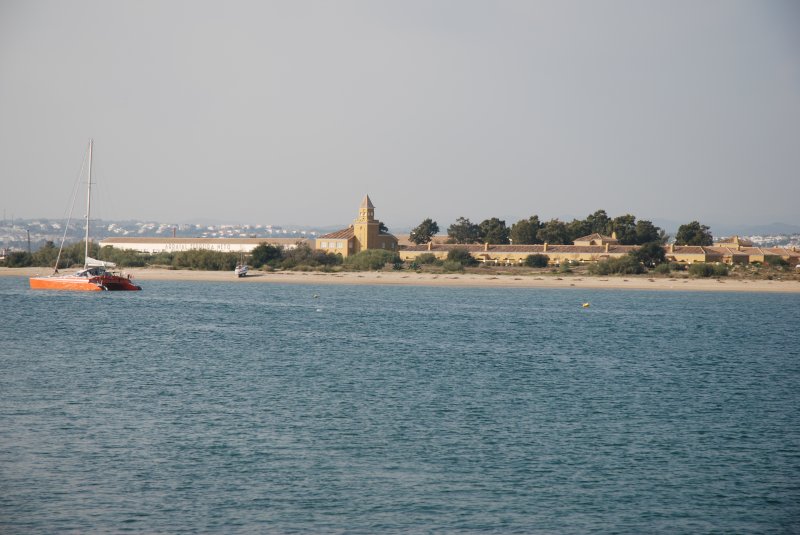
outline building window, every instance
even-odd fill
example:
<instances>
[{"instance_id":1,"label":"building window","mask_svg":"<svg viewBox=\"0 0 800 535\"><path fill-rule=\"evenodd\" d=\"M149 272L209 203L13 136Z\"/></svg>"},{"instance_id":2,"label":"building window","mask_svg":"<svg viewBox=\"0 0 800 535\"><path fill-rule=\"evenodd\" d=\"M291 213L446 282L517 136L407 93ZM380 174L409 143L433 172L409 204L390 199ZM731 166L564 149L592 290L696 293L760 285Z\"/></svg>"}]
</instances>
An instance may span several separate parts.
<instances>
[{"instance_id":1,"label":"building window","mask_svg":"<svg viewBox=\"0 0 800 535\"><path fill-rule=\"evenodd\" d=\"M337 242L336 244L336 248L338 249L342 249L343 247L343 243L341 242Z\"/></svg>"}]
</instances>

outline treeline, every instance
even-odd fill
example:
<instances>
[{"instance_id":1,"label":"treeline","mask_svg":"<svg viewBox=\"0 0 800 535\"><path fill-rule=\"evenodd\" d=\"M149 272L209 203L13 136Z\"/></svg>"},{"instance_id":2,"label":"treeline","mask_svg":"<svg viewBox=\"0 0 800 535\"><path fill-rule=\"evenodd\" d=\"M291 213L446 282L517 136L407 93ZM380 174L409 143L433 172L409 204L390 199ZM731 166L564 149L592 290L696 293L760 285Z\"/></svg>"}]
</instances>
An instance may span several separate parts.
<instances>
[{"instance_id":1,"label":"treeline","mask_svg":"<svg viewBox=\"0 0 800 535\"><path fill-rule=\"evenodd\" d=\"M678 263L667 262L664 248L656 242L651 242L620 257L605 259L589 264L587 270L590 275L600 276L615 275L633 275L651 272L664 275L677 271L688 271L689 275L695 277L720 277L728 275L728 266L724 264L713 264L699 263L688 266ZM420 254L408 265L410 269L418 270L425 265L434 265L439 267L445 272L463 272L465 268L481 265L466 249L457 247L449 250L446 259L440 259L431 253ZM549 257L543 254L531 254L524 259L523 264L530 268L551 268L554 273L571 273L574 268L582 264L578 261L565 261L560 264L551 265Z\"/></svg>"},{"instance_id":2,"label":"treeline","mask_svg":"<svg viewBox=\"0 0 800 535\"><path fill-rule=\"evenodd\" d=\"M246 261L255 268L267 268L289 270L324 270L341 265L346 269L358 270L381 269L387 264L400 265L399 257L396 253L382 250L367 250L344 259L341 255L312 249L308 244L302 243L291 250L263 243L246 256ZM89 256L101 260L111 262L122 268L151 266L181 269L216 271L233 270L241 258L241 254L206 250L193 250L152 254L114 248L109 246L100 248L96 243L90 241ZM5 265L9 267L54 267L59 249L49 242L35 253L13 252L6 258ZM64 247L57 268L62 269L83 267L84 258L84 241Z\"/></svg>"},{"instance_id":3,"label":"treeline","mask_svg":"<svg viewBox=\"0 0 800 535\"><path fill-rule=\"evenodd\" d=\"M253 249L248 260L254 268L268 267L273 269L296 270L325 270L341 265L344 269L359 270L380 270L388 264L398 267L401 263L398 253L385 250L366 250L344 258L339 254L312 249L308 244L301 243L292 249L286 249L265 243L263 243Z\"/></svg>"},{"instance_id":4,"label":"treeline","mask_svg":"<svg viewBox=\"0 0 800 535\"><path fill-rule=\"evenodd\" d=\"M51 267L55 267L59 251L52 241L48 241L40 249L32 253L24 252L12 252L6 257L5 264L8 267L27 267L32 266ZM68 245L65 245L61 253L58 266L59 269L66 268L76 265L83 266L84 258L85 242L82 241ZM90 241L89 252L89 256L96 258L99 250L98 244Z\"/></svg>"},{"instance_id":5,"label":"treeline","mask_svg":"<svg viewBox=\"0 0 800 535\"><path fill-rule=\"evenodd\" d=\"M163 266L177 269L218 270L233 270L239 258L237 254L202 250L194 250L171 253L166 252L150 254L118 249L108 246L100 248L96 242L89 242L89 256L96 259L114 263L121 267ZM4 265L8 267L26 267L30 266L47 267L55 267L58 257L58 270L83 267L85 245L83 241L64 246L59 259L58 248L50 240L36 252L14 252L9 254Z\"/></svg>"},{"instance_id":6,"label":"treeline","mask_svg":"<svg viewBox=\"0 0 800 535\"><path fill-rule=\"evenodd\" d=\"M509 227L504 220L493 218L487 219L477 224L471 222L468 218L460 217L447 228L448 243L461 244L483 243L524 245L529 244L572 244L576 239L595 233L611 236L614 232L621 245L640 245L654 242L664 244L670 237L665 231L648 220L639 220L631 213L610 219L605 210L598 210L584 219L574 219L570 222L563 222L556 218L544 222L536 215L518 221ZM674 239L678 245L712 245L713 239L709 227L694 221L680 227ZM428 218L410 232L410 239L413 243L422 244L429 242L439 231L438 223Z\"/></svg>"}]
</instances>

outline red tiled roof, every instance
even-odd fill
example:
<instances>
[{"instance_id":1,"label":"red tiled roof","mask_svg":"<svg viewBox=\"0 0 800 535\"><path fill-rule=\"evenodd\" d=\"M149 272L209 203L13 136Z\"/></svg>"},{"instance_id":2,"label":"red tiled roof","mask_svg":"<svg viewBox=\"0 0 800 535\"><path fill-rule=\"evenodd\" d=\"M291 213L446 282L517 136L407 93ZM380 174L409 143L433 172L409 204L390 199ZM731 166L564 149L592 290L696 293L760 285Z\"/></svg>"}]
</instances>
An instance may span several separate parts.
<instances>
[{"instance_id":1,"label":"red tiled roof","mask_svg":"<svg viewBox=\"0 0 800 535\"><path fill-rule=\"evenodd\" d=\"M679 246L675 245L673 251L667 250L667 254L671 252L675 254L705 254L704 248L700 246Z\"/></svg>"},{"instance_id":2,"label":"red tiled roof","mask_svg":"<svg viewBox=\"0 0 800 535\"><path fill-rule=\"evenodd\" d=\"M618 240L612 236L608 236L602 235L598 233L592 233L592 234L582 237L574 239L574 242L582 242L595 240L599 240L607 242L617 242Z\"/></svg>"},{"instance_id":3,"label":"red tiled roof","mask_svg":"<svg viewBox=\"0 0 800 535\"><path fill-rule=\"evenodd\" d=\"M745 253L736 249L725 246L712 246L704 248L707 250L716 253L726 255L746 257L749 256Z\"/></svg>"},{"instance_id":4,"label":"red tiled roof","mask_svg":"<svg viewBox=\"0 0 800 535\"><path fill-rule=\"evenodd\" d=\"M793 251L786 247L769 247L761 249L769 254L785 256L796 256L800 255L800 251Z\"/></svg>"},{"instance_id":5,"label":"red tiled roof","mask_svg":"<svg viewBox=\"0 0 800 535\"><path fill-rule=\"evenodd\" d=\"M548 245L546 252L543 245L494 245L490 244L488 248L488 252L502 253L526 253L530 254L541 253L606 253L605 246L601 245L578 246L576 245ZM434 243L429 250L427 244L419 245L412 245L405 248L404 251L421 252L429 251L434 252L440 252L449 251L456 248L466 250L471 253L487 252L484 244L438 244ZM624 254L637 249L637 246L617 245L609 244L608 253Z\"/></svg>"},{"instance_id":6,"label":"red tiled roof","mask_svg":"<svg viewBox=\"0 0 800 535\"><path fill-rule=\"evenodd\" d=\"M349 228L339 230L334 232L319 236L317 239L349 239L354 237L354 230L352 226L348 227Z\"/></svg>"}]
</instances>

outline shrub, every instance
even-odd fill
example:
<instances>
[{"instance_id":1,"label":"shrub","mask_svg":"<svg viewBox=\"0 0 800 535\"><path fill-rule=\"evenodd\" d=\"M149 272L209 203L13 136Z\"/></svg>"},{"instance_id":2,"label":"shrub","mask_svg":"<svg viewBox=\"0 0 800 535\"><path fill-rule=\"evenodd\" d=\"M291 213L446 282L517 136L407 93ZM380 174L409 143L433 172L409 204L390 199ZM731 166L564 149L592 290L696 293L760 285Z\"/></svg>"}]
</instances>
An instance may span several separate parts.
<instances>
[{"instance_id":1,"label":"shrub","mask_svg":"<svg viewBox=\"0 0 800 535\"><path fill-rule=\"evenodd\" d=\"M52 241L47 241L40 249L33 254L32 259L33 265L41 266L54 267L58 253L58 249Z\"/></svg>"},{"instance_id":2,"label":"shrub","mask_svg":"<svg viewBox=\"0 0 800 535\"><path fill-rule=\"evenodd\" d=\"M345 259L344 263L347 268L357 270L380 270L388 263L394 264L399 262L399 256L393 252L385 250L366 250L358 253Z\"/></svg>"},{"instance_id":3,"label":"shrub","mask_svg":"<svg viewBox=\"0 0 800 535\"><path fill-rule=\"evenodd\" d=\"M431 253L424 253L416 256L415 262L420 265L430 264L434 264L438 261L435 255Z\"/></svg>"},{"instance_id":4,"label":"shrub","mask_svg":"<svg viewBox=\"0 0 800 535\"><path fill-rule=\"evenodd\" d=\"M656 266L653 270L654 273L663 275L670 274L672 270L670 264L664 263Z\"/></svg>"},{"instance_id":5,"label":"shrub","mask_svg":"<svg viewBox=\"0 0 800 535\"><path fill-rule=\"evenodd\" d=\"M448 272L464 272L464 265L460 262L453 260L446 260L442 265L443 271Z\"/></svg>"},{"instance_id":6,"label":"shrub","mask_svg":"<svg viewBox=\"0 0 800 535\"><path fill-rule=\"evenodd\" d=\"M147 263L148 255L142 254L135 251L118 249L110 246L105 246L100 249L98 255L98 259L112 262L121 267L144 267Z\"/></svg>"},{"instance_id":7,"label":"shrub","mask_svg":"<svg viewBox=\"0 0 800 535\"><path fill-rule=\"evenodd\" d=\"M696 277L717 277L728 276L729 267L725 264L696 263L689 266L688 270L690 275Z\"/></svg>"},{"instance_id":8,"label":"shrub","mask_svg":"<svg viewBox=\"0 0 800 535\"><path fill-rule=\"evenodd\" d=\"M168 252L161 252L149 258L149 264L154 265L162 265L171 266L173 263L175 254Z\"/></svg>"},{"instance_id":9,"label":"shrub","mask_svg":"<svg viewBox=\"0 0 800 535\"><path fill-rule=\"evenodd\" d=\"M234 253L226 253L217 251L201 250L190 250L180 252L174 255L172 263L173 267L181 269L190 269L214 271L225 271L234 269L238 261L238 255Z\"/></svg>"},{"instance_id":10,"label":"shrub","mask_svg":"<svg viewBox=\"0 0 800 535\"><path fill-rule=\"evenodd\" d=\"M282 256L283 247L274 246L267 243L261 243L252 250L250 259L254 268L259 268L266 264L279 261Z\"/></svg>"},{"instance_id":11,"label":"shrub","mask_svg":"<svg viewBox=\"0 0 800 535\"><path fill-rule=\"evenodd\" d=\"M311 249L307 244L301 244L292 249L283 249L281 259L275 258L268 261L269 264L284 269L296 269L299 265L309 269L320 266L331 266L343 263L341 254L331 253Z\"/></svg>"},{"instance_id":12,"label":"shrub","mask_svg":"<svg viewBox=\"0 0 800 535\"><path fill-rule=\"evenodd\" d=\"M449 251L447 257L447 262L457 262L463 266L474 266L478 264L478 260L473 257L466 249L458 248L454 248ZM448 264L446 261L444 265Z\"/></svg>"},{"instance_id":13,"label":"shrub","mask_svg":"<svg viewBox=\"0 0 800 535\"><path fill-rule=\"evenodd\" d=\"M547 267L549 262L549 256L542 254L530 254L525 259L525 265L529 267L542 268Z\"/></svg>"},{"instance_id":14,"label":"shrub","mask_svg":"<svg viewBox=\"0 0 800 535\"><path fill-rule=\"evenodd\" d=\"M765 256L765 263L773 267L789 267L789 263L784 259L778 256Z\"/></svg>"},{"instance_id":15,"label":"shrub","mask_svg":"<svg viewBox=\"0 0 800 535\"><path fill-rule=\"evenodd\" d=\"M626 274L640 274L644 272L643 266L633 257L627 255L620 258L611 258L603 260L589 266L589 273L593 275Z\"/></svg>"},{"instance_id":16,"label":"shrub","mask_svg":"<svg viewBox=\"0 0 800 535\"><path fill-rule=\"evenodd\" d=\"M5 265L8 267L27 267L33 265L33 259L32 255L27 252L16 251L8 254L5 260Z\"/></svg>"}]
</instances>

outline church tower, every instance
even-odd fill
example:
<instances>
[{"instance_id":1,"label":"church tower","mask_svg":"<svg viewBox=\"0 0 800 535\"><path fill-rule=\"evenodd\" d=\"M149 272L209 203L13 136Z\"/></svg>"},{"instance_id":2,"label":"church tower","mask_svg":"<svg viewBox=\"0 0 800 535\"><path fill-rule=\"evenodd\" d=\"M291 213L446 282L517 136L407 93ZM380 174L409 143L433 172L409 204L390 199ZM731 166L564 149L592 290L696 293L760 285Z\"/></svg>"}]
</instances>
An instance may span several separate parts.
<instances>
[{"instance_id":1,"label":"church tower","mask_svg":"<svg viewBox=\"0 0 800 535\"><path fill-rule=\"evenodd\" d=\"M377 245L379 233L379 223L374 216L374 207L368 195L365 195L360 206L358 218L354 221L353 228L354 234L356 241L356 252L378 247Z\"/></svg>"}]
</instances>

